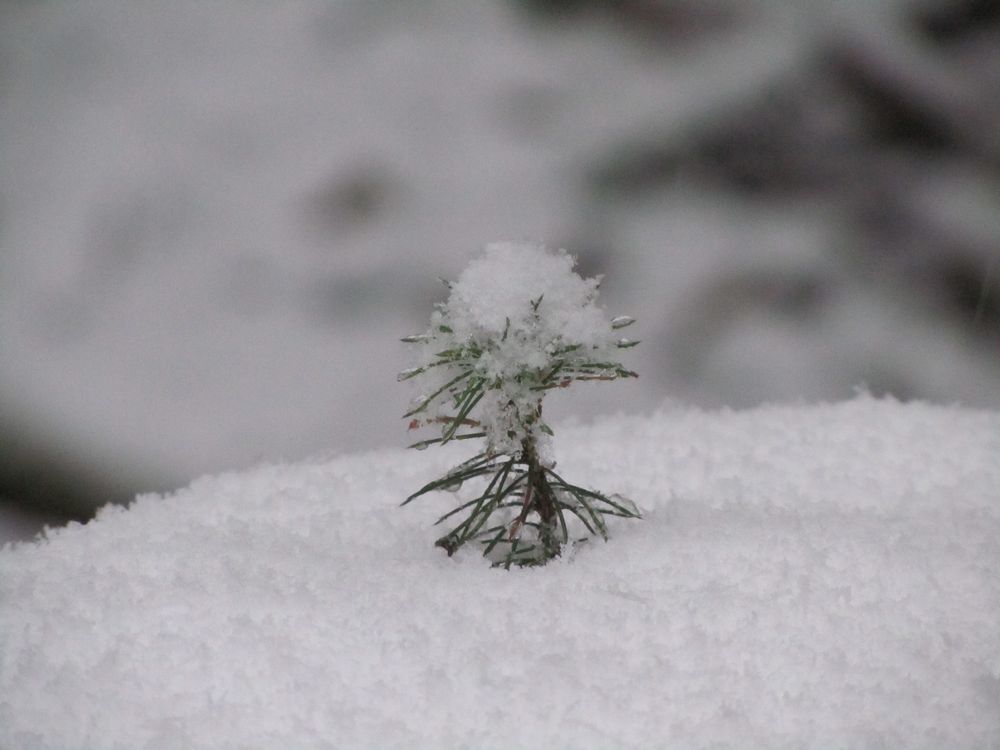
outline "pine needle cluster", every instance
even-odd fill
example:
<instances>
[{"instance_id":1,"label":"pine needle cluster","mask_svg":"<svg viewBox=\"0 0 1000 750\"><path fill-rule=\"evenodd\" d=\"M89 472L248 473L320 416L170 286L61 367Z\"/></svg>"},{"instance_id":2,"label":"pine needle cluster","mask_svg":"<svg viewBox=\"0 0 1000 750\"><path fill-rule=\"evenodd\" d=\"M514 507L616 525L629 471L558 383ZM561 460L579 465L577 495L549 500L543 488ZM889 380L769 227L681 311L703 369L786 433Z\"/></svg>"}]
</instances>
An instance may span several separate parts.
<instances>
[{"instance_id":1,"label":"pine needle cluster","mask_svg":"<svg viewBox=\"0 0 1000 750\"><path fill-rule=\"evenodd\" d=\"M635 322L627 315L608 320L595 304L599 279L584 280L573 271L574 259L563 251L553 252L536 245L489 245L483 257L473 262L455 284L445 282L450 292L447 302L437 305L428 331L401 340L417 347L421 364L400 373L398 379L423 381L428 388L405 414L411 429L436 426L441 434L411 445L418 450L455 441L484 440L481 451L410 495L402 505L433 491L456 492L468 482L475 488L473 495L437 520L456 524L435 543L451 556L467 543L476 543L495 565L539 565L556 557L582 533L608 540L607 517L639 518L638 508L628 499L575 485L556 472L551 450L552 429L542 418L542 400L549 390L566 388L579 381L609 381L638 376L618 361L616 353L639 343L619 336L618 331Z\"/></svg>"}]
</instances>

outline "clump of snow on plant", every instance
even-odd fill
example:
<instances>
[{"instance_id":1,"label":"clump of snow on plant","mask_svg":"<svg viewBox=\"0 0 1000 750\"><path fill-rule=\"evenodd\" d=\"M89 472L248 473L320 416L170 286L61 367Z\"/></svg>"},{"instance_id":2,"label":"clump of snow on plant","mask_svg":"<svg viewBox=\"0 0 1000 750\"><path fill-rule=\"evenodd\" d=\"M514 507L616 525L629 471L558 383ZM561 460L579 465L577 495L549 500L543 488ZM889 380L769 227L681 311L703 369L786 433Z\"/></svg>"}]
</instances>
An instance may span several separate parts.
<instances>
[{"instance_id":1,"label":"clump of snow on plant","mask_svg":"<svg viewBox=\"0 0 1000 750\"><path fill-rule=\"evenodd\" d=\"M548 436L538 413L545 384L561 370L572 371L575 362L613 361L618 340L612 322L597 304L600 277L584 279L574 271L576 259L564 250L551 250L540 244L507 242L488 245L481 256L473 260L450 287L450 296L432 314L430 330L422 339L425 345L421 366L424 383L433 395L456 376L454 369L434 362L442 351L462 351L476 359L472 377L484 380L486 389L477 417L486 435L489 453L516 455L526 437L534 440L543 459L551 463ZM444 419L453 403L448 390L434 397L427 411L433 419Z\"/></svg>"},{"instance_id":2,"label":"clump of snow on plant","mask_svg":"<svg viewBox=\"0 0 1000 750\"><path fill-rule=\"evenodd\" d=\"M551 250L537 243L495 243L487 246L483 254L470 263L452 286L448 302L434 314L433 323L445 323L452 328L457 339L484 342L502 337L508 321L512 333L520 333L524 342L519 345L508 339L505 345L497 349L497 359L501 364L512 363L515 367L530 358L534 351L529 345L537 343L548 345L561 341L597 347L611 343L610 324L596 303L601 277L584 279L574 271L576 259L565 250ZM541 299L536 315L531 302Z\"/></svg>"}]
</instances>

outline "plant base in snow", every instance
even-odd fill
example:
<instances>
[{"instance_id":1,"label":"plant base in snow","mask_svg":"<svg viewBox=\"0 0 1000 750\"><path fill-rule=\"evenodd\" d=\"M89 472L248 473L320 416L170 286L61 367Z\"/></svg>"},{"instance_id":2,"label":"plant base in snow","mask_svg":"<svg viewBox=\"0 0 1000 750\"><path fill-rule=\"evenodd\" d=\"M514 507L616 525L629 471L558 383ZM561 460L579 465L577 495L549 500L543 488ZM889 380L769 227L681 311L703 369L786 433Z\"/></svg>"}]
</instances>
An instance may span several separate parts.
<instances>
[{"instance_id":1,"label":"plant base in snow","mask_svg":"<svg viewBox=\"0 0 1000 750\"><path fill-rule=\"evenodd\" d=\"M435 523L440 524L455 516L465 516L462 521L435 542L451 556L468 541L482 544L484 555L501 566L542 564L560 555L564 546L572 540L571 529L578 524L590 534L608 538L605 516L640 518L638 510L630 500L617 495L610 496L572 484L539 461L535 446L527 442L517 457L493 457L480 453L414 493L403 504L434 490L454 490L468 480L486 481L485 487L477 496L445 514Z\"/></svg>"}]
</instances>

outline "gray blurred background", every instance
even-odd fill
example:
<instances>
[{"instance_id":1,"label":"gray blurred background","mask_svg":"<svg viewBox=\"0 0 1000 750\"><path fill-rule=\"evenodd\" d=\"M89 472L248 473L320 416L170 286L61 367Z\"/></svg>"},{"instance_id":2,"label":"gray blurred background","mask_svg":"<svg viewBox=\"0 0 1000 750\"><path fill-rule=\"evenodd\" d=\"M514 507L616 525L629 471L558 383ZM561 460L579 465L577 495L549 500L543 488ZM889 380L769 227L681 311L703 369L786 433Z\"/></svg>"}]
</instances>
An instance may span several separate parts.
<instances>
[{"instance_id":1,"label":"gray blurred background","mask_svg":"<svg viewBox=\"0 0 1000 750\"><path fill-rule=\"evenodd\" d=\"M398 337L422 330L443 290L436 278L455 276L483 243L532 237L577 253L585 275L604 274L603 300L609 312L634 314L642 344L631 356L639 381L559 395L555 414L644 413L669 399L709 406L846 398L861 386L877 394L998 407L1000 392L1000 0L169 0L0 0L0 541L32 537L43 525L86 519L102 503L181 486L202 473L407 443L401 415L410 394L394 380L407 358Z\"/></svg>"}]
</instances>

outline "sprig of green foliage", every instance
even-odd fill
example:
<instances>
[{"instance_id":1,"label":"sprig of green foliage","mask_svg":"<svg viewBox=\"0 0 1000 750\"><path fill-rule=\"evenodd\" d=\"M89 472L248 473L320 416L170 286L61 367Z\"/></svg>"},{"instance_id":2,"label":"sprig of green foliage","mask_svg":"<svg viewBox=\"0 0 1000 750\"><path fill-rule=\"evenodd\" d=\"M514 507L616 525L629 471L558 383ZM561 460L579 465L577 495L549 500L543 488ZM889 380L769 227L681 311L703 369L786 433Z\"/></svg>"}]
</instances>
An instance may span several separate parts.
<instances>
[{"instance_id":1,"label":"sprig of green foliage","mask_svg":"<svg viewBox=\"0 0 1000 750\"><path fill-rule=\"evenodd\" d=\"M403 417L410 419L410 428L440 427L440 436L415 442L411 447L419 450L457 440L486 439L485 449L407 497L403 505L433 491L457 492L466 482L475 488L473 496L439 518L436 524L459 521L435 542L451 556L466 543L477 543L486 557L501 566L542 564L558 556L566 544L595 536L608 539L606 517L638 518L640 514L634 503L618 494L608 495L570 483L555 471L555 462L548 457L548 442L554 431L542 420L542 400L549 390L568 387L578 381L609 381L638 376L618 361L613 352L630 348L639 343L612 333L636 322L626 315L605 322L606 331L585 341L572 340L548 321L544 295L525 300L514 325L508 316L504 325L487 332L451 321L449 304L439 305L428 332L406 337L401 341L421 347L423 364L399 373L399 381L422 377L433 381L431 392L418 398ZM454 332L461 327L465 335Z\"/></svg>"}]
</instances>

